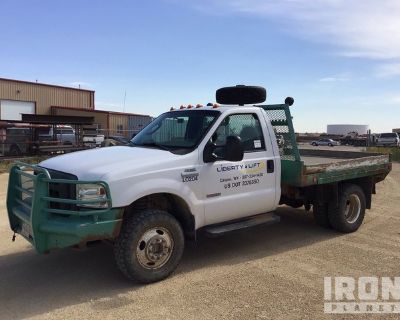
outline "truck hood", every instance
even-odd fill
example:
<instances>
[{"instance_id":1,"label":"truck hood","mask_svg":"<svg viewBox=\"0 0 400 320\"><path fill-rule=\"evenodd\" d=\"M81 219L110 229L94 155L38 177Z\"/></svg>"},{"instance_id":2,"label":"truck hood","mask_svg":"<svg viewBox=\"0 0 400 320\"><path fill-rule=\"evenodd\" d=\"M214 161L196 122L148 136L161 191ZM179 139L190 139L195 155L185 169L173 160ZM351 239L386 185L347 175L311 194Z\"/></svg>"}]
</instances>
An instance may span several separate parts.
<instances>
[{"instance_id":1,"label":"truck hood","mask_svg":"<svg viewBox=\"0 0 400 320\"><path fill-rule=\"evenodd\" d=\"M117 179L138 174L161 169L170 166L175 166L178 159L183 156L176 155L168 151L150 148L121 146L110 147L81 151L55 157L41 162L39 166L49 169L72 174L78 177L79 180L102 180L108 182L110 178Z\"/></svg>"}]
</instances>

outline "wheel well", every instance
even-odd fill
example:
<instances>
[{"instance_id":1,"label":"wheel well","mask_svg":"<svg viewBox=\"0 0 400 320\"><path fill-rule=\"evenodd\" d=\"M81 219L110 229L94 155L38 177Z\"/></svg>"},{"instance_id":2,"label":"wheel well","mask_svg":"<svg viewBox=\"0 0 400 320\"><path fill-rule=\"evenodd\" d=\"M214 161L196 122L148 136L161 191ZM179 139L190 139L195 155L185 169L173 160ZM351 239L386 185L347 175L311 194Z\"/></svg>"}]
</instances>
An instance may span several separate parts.
<instances>
[{"instance_id":1,"label":"wheel well","mask_svg":"<svg viewBox=\"0 0 400 320\"><path fill-rule=\"evenodd\" d=\"M301 193L302 197L300 198L305 198L307 200L304 202L317 202L321 203L328 202L338 203L339 196L339 192L343 185L348 184L354 184L359 186L363 191L365 195L366 199L366 208L369 209L371 208L372 194L375 193L375 181L373 177L363 177L365 178L360 178L342 181L338 183L334 183L322 185L317 185L309 187L304 188Z\"/></svg>"},{"instance_id":2,"label":"wheel well","mask_svg":"<svg viewBox=\"0 0 400 320\"><path fill-rule=\"evenodd\" d=\"M124 216L134 214L141 210L146 209L158 209L163 210L168 212L176 218L181 225L183 229L185 236L189 238L195 238L195 220L186 202L181 198L173 194L165 193L158 193L154 194L148 195L137 200L124 209Z\"/></svg>"},{"instance_id":3,"label":"wheel well","mask_svg":"<svg viewBox=\"0 0 400 320\"><path fill-rule=\"evenodd\" d=\"M375 193L375 185L374 178L372 177L366 177L364 178L360 178L346 181L346 183L349 183L357 185L363 190L366 200L366 207L367 209L371 209L372 198L372 194Z\"/></svg>"}]
</instances>

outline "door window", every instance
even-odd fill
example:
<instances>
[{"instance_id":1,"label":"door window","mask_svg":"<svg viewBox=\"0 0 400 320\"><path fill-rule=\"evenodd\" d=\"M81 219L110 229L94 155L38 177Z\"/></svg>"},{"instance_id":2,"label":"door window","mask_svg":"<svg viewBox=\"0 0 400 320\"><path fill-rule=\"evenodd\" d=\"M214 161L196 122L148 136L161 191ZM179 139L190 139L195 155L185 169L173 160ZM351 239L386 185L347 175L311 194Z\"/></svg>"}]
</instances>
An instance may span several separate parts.
<instances>
[{"instance_id":1,"label":"door window","mask_svg":"<svg viewBox=\"0 0 400 320\"><path fill-rule=\"evenodd\" d=\"M213 135L211 139L217 146L215 153L219 156L223 156L223 148L226 144L226 138L229 136L240 136L243 146L245 152L256 152L265 150L265 145L261 126L258 118L256 114L234 114L226 117L222 122Z\"/></svg>"}]
</instances>

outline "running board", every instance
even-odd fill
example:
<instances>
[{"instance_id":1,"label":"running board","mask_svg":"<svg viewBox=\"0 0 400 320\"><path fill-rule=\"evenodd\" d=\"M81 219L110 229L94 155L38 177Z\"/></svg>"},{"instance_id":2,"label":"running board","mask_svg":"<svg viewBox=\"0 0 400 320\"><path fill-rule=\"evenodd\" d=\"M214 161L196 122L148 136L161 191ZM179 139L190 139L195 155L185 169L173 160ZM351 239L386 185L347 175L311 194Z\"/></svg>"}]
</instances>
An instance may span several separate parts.
<instances>
[{"instance_id":1,"label":"running board","mask_svg":"<svg viewBox=\"0 0 400 320\"><path fill-rule=\"evenodd\" d=\"M245 229L260 225L269 225L277 223L280 221L280 217L272 212L267 213L251 217L247 219L229 223L225 224L221 224L207 227L205 229L206 234L213 237L217 236L222 235L229 232Z\"/></svg>"}]
</instances>

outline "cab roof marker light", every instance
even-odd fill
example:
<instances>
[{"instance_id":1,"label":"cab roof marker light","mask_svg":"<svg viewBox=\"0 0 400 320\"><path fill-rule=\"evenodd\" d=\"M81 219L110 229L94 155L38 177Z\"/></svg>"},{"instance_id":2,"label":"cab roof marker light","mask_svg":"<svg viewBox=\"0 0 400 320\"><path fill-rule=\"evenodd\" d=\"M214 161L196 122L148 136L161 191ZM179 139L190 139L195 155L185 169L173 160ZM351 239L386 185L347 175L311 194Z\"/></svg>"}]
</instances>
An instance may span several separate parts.
<instances>
[{"instance_id":1,"label":"cab roof marker light","mask_svg":"<svg viewBox=\"0 0 400 320\"><path fill-rule=\"evenodd\" d=\"M200 108L204 106L200 104L198 104L197 103L196 108Z\"/></svg>"},{"instance_id":2,"label":"cab roof marker light","mask_svg":"<svg viewBox=\"0 0 400 320\"><path fill-rule=\"evenodd\" d=\"M175 110L172 106L170 109L170 111L174 111Z\"/></svg>"},{"instance_id":3,"label":"cab roof marker light","mask_svg":"<svg viewBox=\"0 0 400 320\"><path fill-rule=\"evenodd\" d=\"M189 109L193 108L193 107L190 103L187 107L187 109Z\"/></svg>"},{"instance_id":4,"label":"cab roof marker light","mask_svg":"<svg viewBox=\"0 0 400 320\"><path fill-rule=\"evenodd\" d=\"M214 108L218 108L220 106L218 104L214 104L213 107Z\"/></svg>"},{"instance_id":5,"label":"cab roof marker light","mask_svg":"<svg viewBox=\"0 0 400 320\"><path fill-rule=\"evenodd\" d=\"M181 109L179 110L185 109L185 106L183 105L181 105L179 109Z\"/></svg>"}]
</instances>

